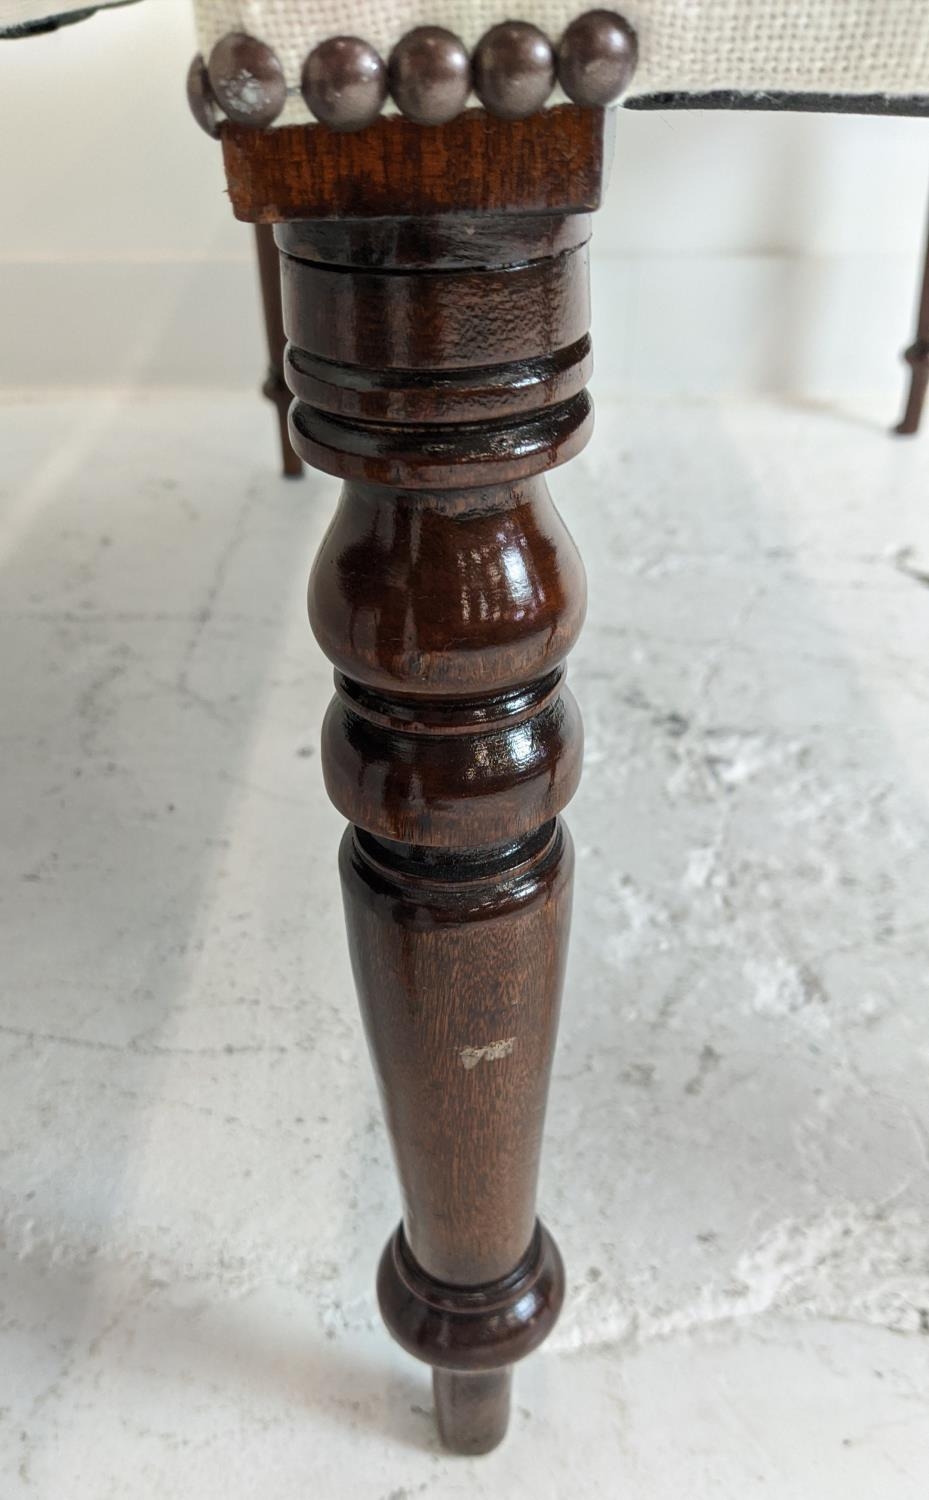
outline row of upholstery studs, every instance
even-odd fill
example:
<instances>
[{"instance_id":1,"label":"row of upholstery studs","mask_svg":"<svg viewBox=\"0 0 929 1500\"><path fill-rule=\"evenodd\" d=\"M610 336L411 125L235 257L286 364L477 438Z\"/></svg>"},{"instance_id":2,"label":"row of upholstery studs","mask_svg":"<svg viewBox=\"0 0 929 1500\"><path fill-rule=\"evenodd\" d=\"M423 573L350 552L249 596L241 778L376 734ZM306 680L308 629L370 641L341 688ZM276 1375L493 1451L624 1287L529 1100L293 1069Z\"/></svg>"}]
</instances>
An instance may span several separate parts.
<instances>
[{"instance_id":1,"label":"row of upholstery studs","mask_svg":"<svg viewBox=\"0 0 929 1500\"><path fill-rule=\"evenodd\" d=\"M521 119L543 109L557 82L571 101L588 107L612 104L629 85L637 61L636 33L623 17L612 11L592 10L569 24L556 48L539 28L525 22L504 22L489 30L470 57L459 37L438 26L416 27L398 42L386 63L372 46L356 36L337 36L324 41L305 58L300 89L308 109L319 121L342 131L361 129L378 118L389 95L403 115L418 123L436 126L462 113L473 90L488 112L505 119ZM214 137L218 132L220 112L236 123L265 129L276 121L288 98L283 66L269 45L238 31L219 39L206 62L200 54L192 61L187 82L189 105L200 126Z\"/></svg>"}]
</instances>

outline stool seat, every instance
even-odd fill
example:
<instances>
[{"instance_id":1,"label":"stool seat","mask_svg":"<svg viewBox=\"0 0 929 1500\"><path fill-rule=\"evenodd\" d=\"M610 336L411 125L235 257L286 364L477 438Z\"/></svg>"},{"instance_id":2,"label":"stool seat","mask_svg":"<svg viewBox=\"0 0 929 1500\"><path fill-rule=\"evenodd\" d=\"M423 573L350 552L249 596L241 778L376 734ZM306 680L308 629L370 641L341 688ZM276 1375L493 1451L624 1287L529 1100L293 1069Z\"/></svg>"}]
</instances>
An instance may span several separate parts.
<instances>
[{"instance_id":1,"label":"stool seat","mask_svg":"<svg viewBox=\"0 0 929 1500\"><path fill-rule=\"evenodd\" d=\"M867 98L884 101L885 113L901 113L893 101L913 101L906 113L923 113L917 102L929 100L929 6L925 0L626 0L618 9L638 41L635 72L622 96L627 106L656 97L664 107L751 100L755 108L767 96L835 101L829 106L841 111L843 99ZM576 0L360 0L348 10L337 0L192 0L201 52L206 59L227 36L247 36L267 49L281 78L281 98L272 124L293 124L323 117L310 108L305 73L308 58L322 45L349 34L385 65L407 33L426 27L447 33L459 46L459 54L448 46L437 62L447 71L467 72L461 58L475 58L481 41L498 27L524 23L558 49L569 27L582 17L610 15ZM135 0L0 0L0 36L16 36L59 26ZM523 96L545 98L545 43L521 37L500 39L504 54L519 72ZM570 97L580 104L606 104L610 99L578 98L570 86L570 69L565 65L551 94L552 105ZM377 67L368 62L368 88L378 92ZM397 108L384 83L384 111Z\"/></svg>"},{"instance_id":2,"label":"stool seat","mask_svg":"<svg viewBox=\"0 0 929 1500\"><path fill-rule=\"evenodd\" d=\"M924 0L626 0L607 8L620 11L638 36L638 62L625 102L650 94L703 95L710 92L901 96L929 94L929 4ZM472 54L485 34L500 22L531 22L556 45L570 23L592 7L579 0L362 0L347 12L342 0L261 0L194 0L200 46L206 58L223 35L244 29L270 47L280 60L288 88L288 103L278 123L285 124L311 118L298 86L305 59L320 43L349 29L386 58L409 29L437 25L455 34Z\"/></svg>"}]
</instances>

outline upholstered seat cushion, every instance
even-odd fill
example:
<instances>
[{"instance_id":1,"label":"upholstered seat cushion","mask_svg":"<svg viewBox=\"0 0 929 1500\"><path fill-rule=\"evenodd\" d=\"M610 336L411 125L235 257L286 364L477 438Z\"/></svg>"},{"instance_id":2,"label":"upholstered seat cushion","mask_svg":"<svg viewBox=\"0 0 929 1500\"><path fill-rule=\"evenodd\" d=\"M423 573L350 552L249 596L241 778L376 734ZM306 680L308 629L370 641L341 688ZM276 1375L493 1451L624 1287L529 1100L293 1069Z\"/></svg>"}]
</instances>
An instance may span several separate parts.
<instances>
[{"instance_id":1,"label":"upholstered seat cushion","mask_svg":"<svg viewBox=\"0 0 929 1500\"><path fill-rule=\"evenodd\" d=\"M623 0L608 7L620 11L637 30L639 46L638 66L627 97L656 92L704 92L715 90L909 95L929 93L929 0ZM267 43L279 55L288 85L289 101L279 123L308 117L299 92L301 69L308 52L325 38L349 31L366 39L384 56L410 27L428 24L446 26L472 49L491 26L506 20L531 20L555 42L572 19L590 7L577 0L361 0L348 8L343 0L194 0L199 36L204 56L227 32L246 31Z\"/></svg>"},{"instance_id":2,"label":"upholstered seat cushion","mask_svg":"<svg viewBox=\"0 0 929 1500\"><path fill-rule=\"evenodd\" d=\"M712 91L910 96L929 95L929 0L624 0L609 7L622 12L638 34L638 64L626 100L657 93L702 94ZM556 44L570 22L590 7L577 0L357 0L350 6L343 0L193 0L201 49L208 59L216 43L231 33L245 33L269 47L282 65L288 99L275 124L311 118L300 89L304 59L321 41L348 33L362 38L385 59L402 36L417 25L441 26L456 34L471 52L489 28L505 21L531 21ZM15 33L53 17L68 17L128 2L121 0L0 0L0 32Z\"/></svg>"}]
</instances>

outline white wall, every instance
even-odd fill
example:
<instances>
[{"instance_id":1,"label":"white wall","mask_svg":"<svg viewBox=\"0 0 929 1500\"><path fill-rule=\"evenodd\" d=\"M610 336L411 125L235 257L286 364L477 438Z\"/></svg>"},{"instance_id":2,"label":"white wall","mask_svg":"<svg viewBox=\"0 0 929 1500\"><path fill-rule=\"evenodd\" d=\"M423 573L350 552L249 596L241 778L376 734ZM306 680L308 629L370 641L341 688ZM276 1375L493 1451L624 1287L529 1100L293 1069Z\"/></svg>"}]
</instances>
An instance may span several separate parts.
<instances>
[{"instance_id":1,"label":"white wall","mask_svg":"<svg viewBox=\"0 0 929 1500\"><path fill-rule=\"evenodd\" d=\"M596 330L600 383L627 390L704 393L776 389L817 397L900 388L899 347L909 337L929 177L929 122L815 116L620 114L615 167L607 205L597 219L595 264ZM195 44L188 0L147 0L41 39L0 43L0 109L4 146L0 160L0 385L111 383L130 377L154 383L253 383L262 358L248 227L234 223L226 201L218 148L194 127L184 101L184 73Z\"/></svg>"}]
</instances>

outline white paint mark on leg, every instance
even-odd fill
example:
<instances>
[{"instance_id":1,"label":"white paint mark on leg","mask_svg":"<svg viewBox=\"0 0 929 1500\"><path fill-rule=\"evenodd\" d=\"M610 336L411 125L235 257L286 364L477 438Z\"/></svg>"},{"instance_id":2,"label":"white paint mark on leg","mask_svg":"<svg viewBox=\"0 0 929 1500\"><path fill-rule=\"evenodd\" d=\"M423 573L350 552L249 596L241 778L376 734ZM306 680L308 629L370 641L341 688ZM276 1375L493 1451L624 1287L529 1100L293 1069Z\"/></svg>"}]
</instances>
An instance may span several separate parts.
<instances>
[{"instance_id":1,"label":"white paint mark on leg","mask_svg":"<svg viewBox=\"0 0 929 1500\"><path fill-rule=\"evenodd\" d=\"M496 1061L508 1056L512 1053L516 1040L515 1036L478 1047L464 1047L459 1054L461 1064L466 1070L470 1070L483 1061Z\"/></svg>"}]
</instances>

